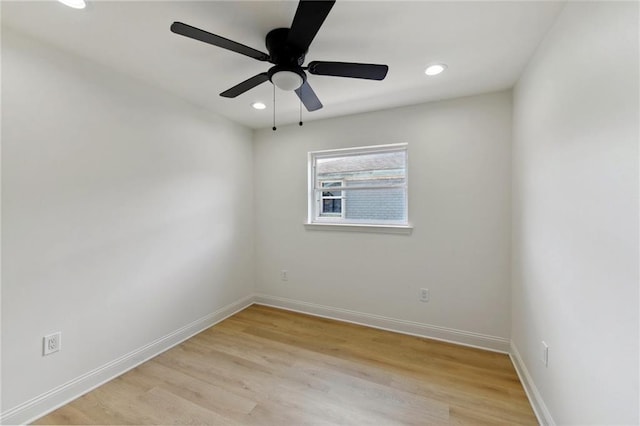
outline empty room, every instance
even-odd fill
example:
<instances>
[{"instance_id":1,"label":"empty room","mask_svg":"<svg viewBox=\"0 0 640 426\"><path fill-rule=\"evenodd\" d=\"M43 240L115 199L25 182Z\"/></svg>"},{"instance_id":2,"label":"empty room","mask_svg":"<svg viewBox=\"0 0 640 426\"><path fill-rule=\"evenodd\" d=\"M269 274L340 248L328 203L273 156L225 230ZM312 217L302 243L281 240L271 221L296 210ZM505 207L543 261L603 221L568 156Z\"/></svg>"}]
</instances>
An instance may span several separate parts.
<instances>
[{"instance_id":1,"label":"empty room","mask_svg":"<svg viewBox=\"0 0 640 426\"><path fill-rule=\"evenodd\" d=\"M1 313L0 424L413 425L640 425L640 174L640 4L635 1L193 1L1 0Z\"/></svg>"}]
</instances>

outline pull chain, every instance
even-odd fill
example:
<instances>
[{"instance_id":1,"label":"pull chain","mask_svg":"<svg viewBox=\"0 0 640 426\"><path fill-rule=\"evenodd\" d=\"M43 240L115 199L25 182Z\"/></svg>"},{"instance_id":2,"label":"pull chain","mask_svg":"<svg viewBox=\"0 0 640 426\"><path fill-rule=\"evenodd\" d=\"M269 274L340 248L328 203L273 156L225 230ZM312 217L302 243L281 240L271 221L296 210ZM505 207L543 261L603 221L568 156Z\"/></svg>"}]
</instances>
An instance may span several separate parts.
<instances>
[{"instance_id":1,"label":"pull chain","mask_svg":"<svg viewBox=\"0 0 640 426\"><path fill-rule=\"evenodd\" d=\"M300 99L299 107L300 105L300 110L299 114L300 114L299 126L302 126L303 125L302 118L302 102Z\"/></svg>"},{"instance_id":2,"label":"pull chain","mask_svg":"<svg viewBox=\"0 0 640 426\"><path fill-rule=\"evenodd\" d=\"M275 131L276 131L275 119L276 101L276 89L274 84L273 87L273 125L272 130Z\"/></svg>"}]
</instances>

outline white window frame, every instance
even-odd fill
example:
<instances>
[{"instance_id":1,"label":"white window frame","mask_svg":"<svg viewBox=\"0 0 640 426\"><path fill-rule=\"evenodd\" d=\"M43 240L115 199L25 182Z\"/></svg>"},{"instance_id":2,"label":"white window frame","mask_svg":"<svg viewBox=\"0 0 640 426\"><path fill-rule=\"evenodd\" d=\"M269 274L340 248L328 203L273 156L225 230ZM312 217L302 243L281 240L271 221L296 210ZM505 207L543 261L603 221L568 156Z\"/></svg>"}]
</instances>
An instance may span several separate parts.
<instances>
[{"instance_id":1,"label":"white window frame","mask_svg":"<svg viewBox=\"0 0 640 426\"><path fill-rule=\"evenodd\" d=\"M412 228L408 219L408 177L409 173L408 166L408 143L391 144L349 148L308 152L308 215L306 225L308 229L319 229L402 233L410 233ZM342 191L342 205L341 216L330 217L320 216L322 195L322 187L314 187L318 181L316 175L316 161L321 158L389 152L404 151L405 156L405 183L387 186L373 185L367 186L349 187L344 185L344 180L342 187L331 187L335 191ZM404 208L405 216L402 221L382 223L368 220L356 221L344 221L346 197L343 192L347 190L372 189L381 189L385 188L401 188L405 189ZM330 181L338 181L337 178ZM325 182L330 180L326 178Z\"/></svg>"}]
</instances>

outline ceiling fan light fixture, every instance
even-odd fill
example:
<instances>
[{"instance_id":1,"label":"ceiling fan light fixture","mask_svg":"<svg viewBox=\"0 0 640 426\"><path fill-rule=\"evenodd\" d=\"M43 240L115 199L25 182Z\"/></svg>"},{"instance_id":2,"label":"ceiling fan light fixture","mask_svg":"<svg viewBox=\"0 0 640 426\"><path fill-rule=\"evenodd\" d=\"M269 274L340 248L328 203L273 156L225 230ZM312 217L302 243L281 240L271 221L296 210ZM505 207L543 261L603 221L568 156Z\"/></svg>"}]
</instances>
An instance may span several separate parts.
<instances>
[{"instance_id":1,"label":"ceiling fan light fixture","mask_svg":"<svg viewBox=\"0 0 640 426\"><path fill-rule=\"evenodd\" d=\"M85 0L57 0L61 3L72 8L77 9L83 9L87 6Z\"/></svg>"},{"instance_id":2,"label":"ceiling fan light fixture","mask_svg":"<svg viewBox=\"0 0 640 426\"><path fill-rule=\"evenodd\" d=\"M257 110L262 110L266 109L266 105L264 103L260 102L255 102L251 104L252 107Z\"/></svg>"},{"instance_id":3,"label":"ceiling fan light fixture","mask_svg":"<svg viewBox=\"0 0 640 426\"><path fill-rule=\"evenodd\" d=\"M437 75L441 73L447 68L446 64L432 64L426 68L425 73L428 76L433 76Z\"/></svg>"},{"instance_id":4,"label":"ceiling fan light fixture","mask_svg":"<svg viewBox=\"0 0 640 426\"><path fill-rule=\"evenodd\" d=\"M286 91L292 91L299 88L304 82L302 76L297 73L292 71L283 70L275 72L271 77L271 80L274 85L280 89Z\"/></svg>"}]
</instances>

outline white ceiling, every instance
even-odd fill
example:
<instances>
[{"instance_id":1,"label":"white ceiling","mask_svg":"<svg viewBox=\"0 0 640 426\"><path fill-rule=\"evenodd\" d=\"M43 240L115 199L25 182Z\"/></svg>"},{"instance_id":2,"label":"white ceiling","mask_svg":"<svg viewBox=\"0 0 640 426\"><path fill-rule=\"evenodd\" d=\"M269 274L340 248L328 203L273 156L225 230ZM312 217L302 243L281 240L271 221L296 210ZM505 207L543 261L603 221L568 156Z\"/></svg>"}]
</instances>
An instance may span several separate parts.
<instances>
[{"instance_id":1,"label":"white ceiling","mask_svg":"<svg viewBox=\"0 0 640 426\"><path fill-rule=\"evenodd\" d=\"M302 112L306 121L505 89L513 86L525 65L564 4L559 1L440 2L430 1L360 1L338 0L310 47L306 61L319 60L389 64L389 72L384 82L312 75L308 79L325 108L312 113ZM180 21L266 52L264 37L273 28L290 26L298 3L293 1L89 1L89 6L83 10L74 10L54 1L21 1L2 1L2 24L132 76L252 128L270 127L272 119L272 84L266 83L234 99L222 98L219 93L252 76L268 69L269 64L171 33L169 27L173 21ZM298 122L299 101L293 92L277 92L277 124ZM436 77L425 77L424 68L435 61L448 64L447 72ZM258 99L269 106L263 111L255 110L249 105Z\"/></svg>"}]
</instances>

